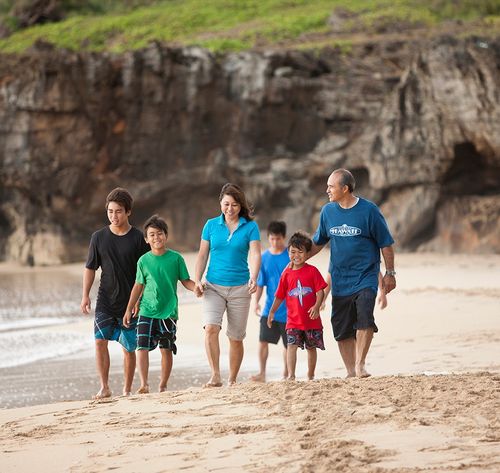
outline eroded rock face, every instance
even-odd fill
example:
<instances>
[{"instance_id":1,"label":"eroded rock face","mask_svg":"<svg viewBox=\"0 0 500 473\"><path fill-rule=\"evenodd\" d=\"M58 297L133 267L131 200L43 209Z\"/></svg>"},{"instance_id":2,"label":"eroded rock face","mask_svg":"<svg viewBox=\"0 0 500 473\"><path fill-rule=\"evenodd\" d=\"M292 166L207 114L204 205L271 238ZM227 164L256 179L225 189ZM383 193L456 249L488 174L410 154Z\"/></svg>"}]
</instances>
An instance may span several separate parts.
<instances>
[{"instance_id":1,"label":"eroded rock face","mask_svg":"<svg viewBox=\"0 0 500 473\"><path fill-rule=\"evenodd\" d=\"M500 42L443 40L417 45L393 43L366 46L349 56L328 49L316 56L303 52L252 52L216 57L199 48L170 49L153 43L148 49L122 55L69 53L42 46L23 56L0 56L0 244L1 258L42 265L84 259L91 232L107 223L103 205L106 194L117 185L129 188L136 200L131 222L139 226L152 212L165 216L171 228L170 243L177 249L196 249L204 221L218 213L218 190L227 180L241 184L255 204L259 224L263 229L274 218L286 219L291 229L315 230L319 209L326 201L326 179L333 168L344 167L353 170L358 182L358 193L380 204L395 235L399 249L478 252L499 251L498 232L500 189L500 75ZM480 215L481 228L472 223Z\"/></svg>"}]
</instances>

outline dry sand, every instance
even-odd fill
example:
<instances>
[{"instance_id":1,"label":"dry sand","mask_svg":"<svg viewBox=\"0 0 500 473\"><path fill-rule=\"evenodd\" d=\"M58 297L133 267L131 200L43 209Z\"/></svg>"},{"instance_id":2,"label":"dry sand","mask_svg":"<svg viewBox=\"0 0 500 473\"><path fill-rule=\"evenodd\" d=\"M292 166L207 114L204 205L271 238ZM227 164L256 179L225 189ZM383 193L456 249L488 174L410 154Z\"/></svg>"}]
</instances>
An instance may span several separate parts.
<instances>
[{"instance_id":1,"label":"dry sand","mask_svg":"<svg viewBox=\"0 0 500 473\"><path fill-rule=\"evenodd\" d=\"M299 352L299 381L258 384L244 381L235 387L216 389L191 388L187 390L127 398L114 398L106 402L76 401L0 411L0 472L98 472L115 469L122 472L219 471L329 472L442 471L500 472L500 361L500 256L473 256L399 255L398 260L398 289L389 297L389 308L376 314L379 330L369 355L368 366L374 377L366 379L345 379L339 355L331 334L327 313L323 315L327 350L318 355L317 381L304 382L306 356ZM185 304L180 309L179 344L202 344L200 304ZM258 322L256 317L250 319L243 371L250 372L256 365ZM281 350L272 346L269 364L279 374ZM313 260L321 270L327 268L326 253ZM227 344L223 338L222 360L227 367Z\"/></svg>"}]
</instances>

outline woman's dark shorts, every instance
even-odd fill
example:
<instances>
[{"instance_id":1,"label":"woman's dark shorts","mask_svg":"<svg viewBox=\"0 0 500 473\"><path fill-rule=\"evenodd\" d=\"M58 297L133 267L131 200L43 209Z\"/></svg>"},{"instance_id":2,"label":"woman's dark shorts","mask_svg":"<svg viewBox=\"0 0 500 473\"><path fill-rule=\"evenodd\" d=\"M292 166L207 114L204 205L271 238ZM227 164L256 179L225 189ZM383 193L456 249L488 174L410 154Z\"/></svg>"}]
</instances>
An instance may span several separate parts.
<instances>
[{"instance_id":1,"label":"woman's dark shorts","mask_svg":"<svg viewBox=\"0 0 500 473\"><path fill-rule=\"evenodd\" d=\"M176 338L177 321L170 318L164 319L157 319L140 315L137 325L137 350L153 350L159 345L160 349L167 349L176 355L177 349L175 344Z\"/></svg>"},{"instance_id":2,"label":"woman's dark shorts","mask_svg":"<svg viewBox=\"0 0 500 473\"><path fill-rule=\"evenodd\" d=\"M259 342L266 342L274 344L277 344L281 336L284 347L285 345L286 348L287 344L286 323L278 322L273 320L271 329L268 327L267 322L268 321L267 317L260 317L260 329Z\"/></svg>"},{"instance_id":3,"label":"woman's dark shorts","mask_svg":"<svg viewBox=\"0 0 500 473\"><path fill-rule=\"evenodd\" d=\"M287 345L297 345L302 349L306 348L307 349L319 348L317 349L325 350L323 338L323 330L319 329L303 330L295 328L291 328L286 330L287 334Z\"/></svg>"},{"instance_id":4,"label":"woman's dark shorts","mask_svg":"<svg viewBox=\"0 0 500 473\"><path fill-rule=\"evenodd\" d=\"M351 338L355 338L357 330L373 328L375 333L379 331L375 323L374 316L374 309L376 297L376 292L369 288L365 288L354 294L347 296L332 296L332 314L331 321L335 340L339 341Z\"/></svg>"}]
</instances>

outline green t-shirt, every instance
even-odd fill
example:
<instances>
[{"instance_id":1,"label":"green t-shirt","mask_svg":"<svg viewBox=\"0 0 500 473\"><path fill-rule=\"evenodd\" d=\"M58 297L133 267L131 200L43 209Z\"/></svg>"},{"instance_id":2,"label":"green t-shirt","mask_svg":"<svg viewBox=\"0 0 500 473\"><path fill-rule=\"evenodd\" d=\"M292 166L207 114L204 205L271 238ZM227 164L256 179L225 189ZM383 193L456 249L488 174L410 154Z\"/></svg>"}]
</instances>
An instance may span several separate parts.
<instances>
[{"instance_id":1,"label":"green t-shirt","mask_svg":"<svg viewBox=\"0 0 500 473\"><path fill-rule=\"evenodd\" d=\"M189 279L189 274L183 257L177 252L169 249L167 252L160 256L154 255L151 251L143 255L138 261L137 265L136 282L145 286L140 304L139 315L145 316L157 319L165 319L167 318L178 319L178 309L177 282Z\"/></svg>"}]
</instances>

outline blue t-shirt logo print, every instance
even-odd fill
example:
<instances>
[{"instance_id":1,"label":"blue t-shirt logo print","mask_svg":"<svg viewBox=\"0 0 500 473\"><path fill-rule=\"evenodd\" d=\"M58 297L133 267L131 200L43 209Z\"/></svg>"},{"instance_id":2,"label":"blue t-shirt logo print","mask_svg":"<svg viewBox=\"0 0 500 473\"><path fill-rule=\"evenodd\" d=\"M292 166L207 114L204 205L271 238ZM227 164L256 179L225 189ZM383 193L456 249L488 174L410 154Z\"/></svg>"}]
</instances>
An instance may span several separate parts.
<instances>
[{"instance_id":1,"label":"blue t-shirt logo print","mask_svg":"<svg viewBox=\"0 0 500 473\"><path fill-rule=\"evenodd\" d=\"M330 228L330 232L333 236L346 237L356 236L361 234L361 229L356 227L349 226L345 224L343 224L343 225Z\"/></svg>"},{"instance_id":2,"label":"blue t-shirt logo print","mask_svg":"<svg viewBox=\"0 0 500 473\"><path fill-rule=\"evenodd\" d=\"M313 292L312 288L308 287L303 287L300 280L298 280L297 283L297 287L289 291L289 296L294 297L298 297L300 305L303 306L303 296Z\"/></svg>"}]
</instances>

